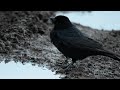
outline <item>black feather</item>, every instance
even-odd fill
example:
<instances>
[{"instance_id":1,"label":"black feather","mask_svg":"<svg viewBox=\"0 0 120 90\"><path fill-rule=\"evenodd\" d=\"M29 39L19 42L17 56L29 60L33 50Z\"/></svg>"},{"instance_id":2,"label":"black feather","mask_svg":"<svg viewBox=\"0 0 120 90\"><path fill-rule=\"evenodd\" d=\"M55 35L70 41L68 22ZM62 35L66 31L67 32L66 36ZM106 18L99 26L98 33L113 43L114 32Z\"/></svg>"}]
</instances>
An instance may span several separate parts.
<instances>
[{"instance_id":1,"label":"black feather","mask_svg":"<svg viewBox=\"0 0 120 90\"><path fill-rule=\"evenodd\" d=\"M81 59L81 60L89 56L96 55L102 55L110 57L117 60L120 60L120 57L117 57L120 55L117 55L111 52L104 50L102 45L96 41L90 38L89 38L77 29L70 21L67 17L63 16L57 16L56 18L55 16L54 24L55 24L54 28L51 32L50 34L51 42L53 42L53 44L57 47L59 51L63 53L66 57L68 57L72 58L72 61L75 62L77 60Z\"/></svg>"}]
</instances>

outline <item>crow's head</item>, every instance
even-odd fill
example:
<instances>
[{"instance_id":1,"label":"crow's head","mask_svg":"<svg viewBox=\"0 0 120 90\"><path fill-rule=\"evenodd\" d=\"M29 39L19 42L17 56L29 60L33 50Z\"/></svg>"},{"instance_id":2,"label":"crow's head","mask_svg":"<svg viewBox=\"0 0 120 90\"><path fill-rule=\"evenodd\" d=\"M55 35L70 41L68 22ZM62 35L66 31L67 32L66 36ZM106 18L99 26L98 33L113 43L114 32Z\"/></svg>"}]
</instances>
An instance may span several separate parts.
<instances>
[{"instance_id":1,"label":"crow's head","mask_svg":"<svg viewBox=\"0 0 120 90\"><path fill-rule=\"evenodd\" d=\"M60 15L58 16L54 17L56 18L51 18L52 23L54 23L55 27L60 28L66 28L71 26L72 24L68 17Z\"/></svg>"}]
</instances>

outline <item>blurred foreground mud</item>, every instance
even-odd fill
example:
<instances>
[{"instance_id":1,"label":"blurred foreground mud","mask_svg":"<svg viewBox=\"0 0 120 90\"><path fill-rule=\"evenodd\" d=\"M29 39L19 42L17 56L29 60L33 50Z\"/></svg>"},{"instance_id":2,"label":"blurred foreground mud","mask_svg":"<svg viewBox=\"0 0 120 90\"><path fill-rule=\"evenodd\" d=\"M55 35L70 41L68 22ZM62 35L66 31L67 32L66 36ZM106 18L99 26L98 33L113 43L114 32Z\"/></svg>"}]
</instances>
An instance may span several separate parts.
<instances>
[{"instance_id":1,"label":"blurred foreground mud","mask_svg":"<svg viewBox=\"0 0 120 90\"><path fill-rule=\"evenodd\" d=\"M66 76L61 78L66 79L120 79L120 61L117 61L105 56L91 56L82 60L77 61L73 67L66 69L65 68L71 61L71 59L68 59L69 63L66 63L66 59L57 49L50 41L49 35L51 30L52 30L53 26L48 19L52 16L55 16L55 12L49 11L0 11L0 62L5 61L3 62L7 63L11 61L20 62L24 65L30 62L33 66L37 65L41 67L46 67L51 70L56 72L56 74L62 74ZM104 47L120 55L120 31L110 31L100 30L94 29L89 27L74 23L80 30L91 38L103 44Z\"/></svg>"}]
</instances>

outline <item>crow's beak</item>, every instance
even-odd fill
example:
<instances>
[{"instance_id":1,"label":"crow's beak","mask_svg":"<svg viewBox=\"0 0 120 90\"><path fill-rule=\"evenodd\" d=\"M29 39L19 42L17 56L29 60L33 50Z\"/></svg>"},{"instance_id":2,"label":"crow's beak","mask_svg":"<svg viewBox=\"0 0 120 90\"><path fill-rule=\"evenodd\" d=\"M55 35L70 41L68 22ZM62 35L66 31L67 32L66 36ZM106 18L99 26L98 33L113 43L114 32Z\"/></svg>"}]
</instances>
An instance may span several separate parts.
<instances>
[{"instance_id":1,"label":"crow's beak","mask_svg":"<svg viewBox=\"0 0 120 90\"><path fill-rule=\"evenodd\" d=\"M54 23L55 22L55 18L50 18L51 22Z\"/></svg>"}]
</instances>

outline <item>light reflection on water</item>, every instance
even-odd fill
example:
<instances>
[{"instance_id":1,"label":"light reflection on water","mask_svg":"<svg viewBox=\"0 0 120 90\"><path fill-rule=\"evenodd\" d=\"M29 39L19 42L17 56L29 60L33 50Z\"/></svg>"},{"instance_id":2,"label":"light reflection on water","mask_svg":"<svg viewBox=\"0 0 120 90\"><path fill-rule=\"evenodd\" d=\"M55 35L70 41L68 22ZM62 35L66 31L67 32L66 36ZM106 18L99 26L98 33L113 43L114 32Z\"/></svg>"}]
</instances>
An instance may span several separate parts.
<instances>
[{"instance_id":1,"label":"light reflection on water","mask_svg":"<svg viewBox=\"0 0 120 90\"><path fill-rule=\"evenodd\" d=\"M93 27L91 28L99 29L112 30L112 29L116 30L120 30L120 18L119 20L120 16L120 11L93 11L90 13L81 13L77 11L72 11L67 13L63 13L59 12L55 14L58 15L64 15L68 17L69 17L69 19L73 22L79 23L83 25Z\"/></svg>"},{"instance_id":2,"label":"light reflection on water","mask_svg":"<svg viewBox=\"0 0 120 90\"><path fill-rule=\"evenodd\" d=\"M23 65L20 63L15 63L12 61L6 64L3 62L0 63L0 79L61 79L59 77L61 76L59 75L55 75L54 76L55 72L51 72L53 71L46 69L48 68L43 68L36 66L32 66L32 65L28 63L28 64Z\"/></svg>"}]
</instances>

